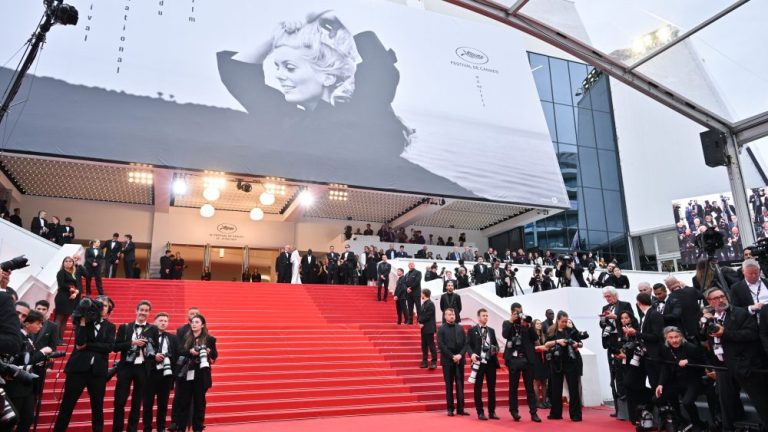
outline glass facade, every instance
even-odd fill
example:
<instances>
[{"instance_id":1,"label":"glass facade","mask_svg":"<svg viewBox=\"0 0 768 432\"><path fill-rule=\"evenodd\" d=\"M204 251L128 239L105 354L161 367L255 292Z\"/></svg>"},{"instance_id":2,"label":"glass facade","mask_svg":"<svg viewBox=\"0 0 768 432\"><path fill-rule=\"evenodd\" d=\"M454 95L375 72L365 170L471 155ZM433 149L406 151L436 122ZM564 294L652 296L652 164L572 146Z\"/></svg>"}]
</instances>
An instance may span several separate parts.
<instances>
[{"instance_id":1,"label":"glass facade","mask_svg":"<svg viewBox=\"0 0 768 432\"><path fill-rule=\"evenodd\" d=\"M628 235L617 145L612 110L610 87L608 76L596 74L588 65L529 52L529 61L570 201L571 209L529 225L489 238L489 246L499 249L535 248L560 252L579 250L595 252L607 260L614 259L627 268L629 261L627 239Z\"/></svg>"}]
</instances>

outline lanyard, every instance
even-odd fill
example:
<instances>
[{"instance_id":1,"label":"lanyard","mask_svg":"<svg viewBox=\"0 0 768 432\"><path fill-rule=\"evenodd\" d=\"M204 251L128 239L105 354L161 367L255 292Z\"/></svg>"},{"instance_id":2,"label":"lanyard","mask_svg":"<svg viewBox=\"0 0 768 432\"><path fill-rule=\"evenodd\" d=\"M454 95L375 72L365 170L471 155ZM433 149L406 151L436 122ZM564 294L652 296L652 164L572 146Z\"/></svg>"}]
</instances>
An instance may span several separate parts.
<instances>
[{"instance_id":1,"label":"lanyard","mask_svg":"<svg viewBox=\"0 0 768 432\"><path fill-rule=\"evenodd\" d=\"M760 278L756 293L755 291L753 293L750 287L750 293L753 294L755 303L759 303L759 297L762 287L762 281Z\"/></svg>"}]
</instances>

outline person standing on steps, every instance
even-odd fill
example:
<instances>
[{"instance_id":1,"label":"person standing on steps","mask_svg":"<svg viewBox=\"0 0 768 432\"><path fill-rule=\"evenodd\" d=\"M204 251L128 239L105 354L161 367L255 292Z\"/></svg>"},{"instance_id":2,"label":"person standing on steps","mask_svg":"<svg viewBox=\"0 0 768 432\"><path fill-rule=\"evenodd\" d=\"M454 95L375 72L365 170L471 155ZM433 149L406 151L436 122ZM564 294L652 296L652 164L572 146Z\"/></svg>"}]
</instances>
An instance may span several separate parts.
<instances>
[{"instance_id":1,"label":"person standing on steps","mask_svg":"<svg viewBox=\"0 0 768 432\"><path fill-rule=\"evenodd\" d=\"M500 367L498 359L499 346L495 334L495 330L487 325L488 319L488 313L486 309L482 308L477 311L478 324L469 330L468 335L467 351L474 365L478 365L474 386L474 400L479 420L499 419L495 412L496 404L496 372ZM484 413L482 394L483 381L487 382L488 398L488 418Z\"/></svg>"},{"instance_id":2,"label":"person standing on steps","mask_svg":"<svg viewBox=\"0 0 768 432\"><path fill-rule=\"evenodd\" d=\"M453 393L455 387L456 399L456 413L461 416L468 416L470 413L464 410L464 377L465 355L467 349L466 336L463 327L455 323L455 314L452 309L448 309L444 312L446 323L439 328L437 339L441 357L441 363L445 385L446 399L448 416L454 416L454 408ZM429 293L428 288L423 291Z\"/></svg>"},{"instance_id":3,"label":"person standing on steps","mask_svg":"<svg viewBox=\"0 0 768 432\"><path fill-rule=\"evenodd\" d=\"M176 367L180 349L176 337L167 331L169 320L168 313L160 312L155 316L154 323L158 330L156 337L151 340L154 349L155 355L149 358L149 374L145 388L143 415L144 432L152 432L153 407L156 397L157 402L156 425L158 431L166 431L166 416L169 398L174 382L173 372Z\"/></svg>"},{"instance_id":4,"label":"person standing on steps","mask_svg":"<svg viewBox=\"0 0 768 432\"><path fill-rule=\"evenodd\" d=\"M96 287L99 295L104 295L102 284L102 278L101 274L102 270L101 264L103 256L103 252L101 250L101 242L98 240L92 240L90 248L86 250L85 255L86 281L86 295L91 296L91 280L95 279Z\"/></svg>"},{"instance_id":5,"label":"person standing on steps","mask_svg":"<svg viewBox=\"0 0 768 432\"><path fill-rule=\"evenodd\" d=\"M406 278L407 306L407 311L406 315L407 319L407 324L413 324L414 309L417 316L421 313L420 307L421 289L421 284L422 276L421 272L415 269L415 264L412 260L408 265L409 270L405 277Z\"/></svg>"},{"instance_id":6,"label":"person standing on steps","mask_svg":"<svg viewBox=\"0 0 768 432\"><path fill-rule=\"evenodd\" d=\"M205 429L204 425L206 404L206 393L212 385L212 365L218 357L216 346L216 338L208 333L205 318L201 315L195 315L190 321L190 331L186 333L180 352L186 357L186 361L182 366L177 376L175 398L179 399L179 411L175 426L172 430L185 431L191 416L193 432L201 432Z\"/></svg>"},{"instance_id":7,"label":"person standing on steps","mask_svg":"<svg viewBox=\"0 0 768 432\"><path fill-rule=\"evenodd\" d=\"M425 289L421 291L422 313L418 315L418 320L421 331L422 362L420 368L428 368L428 361L427 351L431 352L432 360L429 366L430 369L436 369L437 357L434 338L436 332L435 311L435 307L430 298L431 293L429 289Z\"/></svg>"},{"instance_id":8,"label":"person standing on steps","mask_svg":"<svg viewBox=\"0 0 768 432\"><path fill-rule=\"evenodd\" d=\"M453 291L455 291L454 281L446 281L446 292L441 296L440 301L440 308L443 313L449 308L453 309L455 313L455 320L458 324L462 321L460 315L462 308L461 299L459 295ZM445 322L445 316L443 316L443 325Z\"/></svg>"},{"instance_id":9,"label":"person standing on steps","mask_svg":"<svg viewBox=\"0 0 768 432\"><path fill-rule=\"evenodd\" d=\"M391 271L391 264L388 263L387 255L382 255L381 260L377 265L377 300L386 302L389 292L389 278ZM382 295L382 289L383 291L383 298Z\"/></svg>"},{"instance_id":10,"label":"person standing on steps","mask_svg":"<svg viewBox=\"0 0 768 432\"><path fill-rule=\"evenodd\" d=\"M396 283L396 287L394 293L394 298L396 307L397 319L397 324L400 325L403 323L408 324L407 320L406 298L407 294L406 289L406 280L404 276L404 271L402 268L398 268L396 272L398 278Z\"/></svg>"},{"instance_id":11,"label":"person standing on steps","mask_svg":"<svg viewBox=\"0 0 768 432\"><path fill-rule=\"evenodd\" d=\"M535 356L536 356L535 348L537 336L532 325L532 319L522 314L522 306L518 303L512 303L510 319L503 322L502 331L502 336L507 342L504 353L504 359L509 372L509 411L516 423L522 418L519 414L517 395L521 376L522 375L527 398L527 402L532 422L542 422L537 413L536 397L533 385Z\"/></svg>"}]
</instances>

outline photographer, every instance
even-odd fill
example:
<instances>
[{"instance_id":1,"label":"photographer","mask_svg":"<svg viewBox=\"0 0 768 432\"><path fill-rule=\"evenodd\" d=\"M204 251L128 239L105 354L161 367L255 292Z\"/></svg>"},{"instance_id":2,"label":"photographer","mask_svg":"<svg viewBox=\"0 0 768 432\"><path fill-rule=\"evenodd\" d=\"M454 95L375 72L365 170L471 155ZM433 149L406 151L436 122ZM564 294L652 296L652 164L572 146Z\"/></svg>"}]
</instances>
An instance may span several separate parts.
<instances>
[{"instance_id":1,"label":"photographer","mask_svg":"<svg viewBox=\"0 0 768 432\"><path fill-rule=\"evenodd\" d=\"M548 329L547 336L547 341L544 346L548 351L547 355L551 368L551 410L547 418L551 420L562 420L563 398L563 382L567 381L569 396L569 416L572 421L579 423L582 419L580 390L580 374L581 356L578 350L582 345L576 332L568 328L568 314L562 310L557 313L555 324Z\"/></svg>"},{"instance_id":2,"label":"photographer","mask_svg":"<svg viewBox=\"0 0 768 432\"><path fill-rule=\"evenodd\" d=\"M128 422L128 430L136 430L139 422L145 383L148 375L150 364L149 359L156 353L148 351L148 342L157 337L158 329L147 323L148 317L151 310L151 302L142 299L137 305L135 322L122 324L118 328L113 350L120 353L120 360L117 366L117 380L115 388L113 431L118 432L122 431L124 426L125 404L131 391L131 407Z\"/></svg>"},{"instance_id":3,"label":"photographer","mask_svg":"<svg viewBox=\"0 0 768 432\"><path fill-rule=\"evenodd\" d=\"M626 275L622 275L621 269L617 266L614 266L613 273L608 279L607 284L608 286L612 286L618 289L630 289L630 284L629 280Z\"/></svg>"},{"instance_id":4,"label":"photographer","mask_svg":"<svg viewBox=\"0 0 768 432\"><path fill-rule=\"evenodd\" d=\"M537 265L534 269L534 273L530 280L528 285L532 288L532 292L536 293L537 292L544 291L543 286L544 280L541 267Z\"/></svg>"},{"instance_id":5,"label":"photographer","mask_svg":"<svg viewBox=\"0 0 768 432\"><path fill-rule=\"evenodd\" d=\"M443 313L449 308L453 309L455 313L455 319L457 323L461 322L460 314L462 309L461 298L458 294L454 293L454 285L452 281L448 281L446 286L447 292L443 294L440 299L440 308ZM445 324L445 318L443 314L443 324Z\"/></svg>"},{"instance_id":6,"label":"photographer","mask_svg":"<svg viewBox=\"0 0 768 432\"><path fill-rule=\"evenodd\" d=\"M158 330L156 337L149 341L155 354L153 357L148 358L149 368L149 375L145 387L143 414L143 424L145 430L152 430L153 405L156 397L157 402L156 427L158 431L166 431L166 417L170 393L174 382L174 371L180 350L178 342L174 335L166 331L169 323L169 317L167 313L162 312L155 315L154 325Z\"/></svg>"},{"instance_id":7,"label":"photographer","mask_svg":"<svg viewBox=\"0 0 768 432\"><path fill-rule=\"evenodd\" d=\"M587 287L586 281L584 279L583 275L584 269L576 264L571 256L567 255L562 258L562 262L556 272L556 276L559 280L559 285L563 287Z\"/></svg>"},{"instance_id":8,"label":"photographer","mask_svg":"<svg viewBox=\"0 0 768 432\"><path fill-rule=\"evenodd\" d=\"M87 387L90 400L92 431L97 432L103 432L103 404L107 380L109 354L112 350L115 338L115 326L106 319L112 311L113 304L107 296L100 296L93 300L83 298L73 312L73 319L75 339L75 347L65 367L66 378L58 416L55 423L54 432L65 432L69 425L73 410L84 389Z\"/></svg>"},{"instance_id":9,"label":"photographer","mask_svg":"<svg viewBox=\"0 0 768 432\"><path fill-rule=\"evenodd\" d=\"M12 297L8 294L4 292L0 292L0 355L15 355L22 349L22 340L18 331L19 327L17 323L17 315ZM10 273L0 270L0 287L4 288L3 284L7 286L8 277Z\"/></svg>"},{"instance_id":10,"label":"photographer","mask_svg":"<svg viewBox=\"0 0 768 432\"><path fill-rule=\"evenodd\" d=\"M681 330L688 341L698 345L698 326L700 313L699 300L703 299L702 294L691 287L684 286L681 281L673 276L665 277L665 283L670 292L667 297L663 315L666 326L674 326Z\"/></svg>"},{"instance_id":11,"label":"photographer","mask_svg":"<svg viewBox=\"0 0 768 432\"><path fill-rule=\"evenodd\" d=\"M470 384L474 378L474 400L479 420L499 419L495 412L496 404L496 373L500 366L498 360L499 345L493 328L487 326L488 314L486 309L480 308L477 313L478 324L470 329L467 335L468 339L467 350L472 362L472 374L469 380ZM484 414L482 395L482 386L485 379L487 383L488 399L488 418Z\"/></svg>"},{"instance_id":12,"label":"photographer","mask_svg":"<svg viewBox=\"0 0 768 432\"><path fill-rule=\"evenodd\" d=\"M616 346L620 343L616 340L621 337L620 323L617 318L624 312L627 312L633 316L632 307L628 302L620 301L618 297L618 293L615 288L610 286L603 288L603 297L608 303L603 306L600 316L600 326L602 330L602 347L607 350L607 357L609 366L611 381L611 388L614 400L614 406L615 412L610 416L617 417L619 401L624 395L621 391L623 387L622 383L617 375L620 373L621 364L614 356Z\"/></svg>"},{"instance_id":13,"label":"photographer","mask_svg":"<svg viewBox=\"0 0 768 432\"><path fill-rule=\"evenodd\" d=\"M467 273L467 269L462 265L457 270L457 274L456 278L457 282L457 289L467 288L470 286L469 277Z\"/></svg>"},{"instance_id":14,"label":"photographer","mask_svg":"<svg viewBox=\"0 0 768 432\"><path fill-rule=\"evenodd\" d=\"M190 331L186 333L180 352L179 362L181 366L176 379L176 386L175 399L179 399L178 406L180 411L175 419L175 426L171 430L186 431L191 409L192 411L192 430L201 432L204 428L206 400L206 393L212 385L211 365L217 358L216 339L208 333L205 318L201 315L195 315L190 322Z\"/></svg>"},{"instance_id":15,"label":"photographer","mask_svg":"<svg viewBox=\"0 0 768 432\"><path fill-rule=\"evenodd\" d=\"M502 329L502 337L507 341L504 352L504 359L509 372L509 409L513 418L517 423L521 418L518 409L518 391L521 373L523 378L530 415L533 422L542 422L537 413L536 397L533 386L534 363L536 354L535 349L537 338L535 331L531 325L532 321L531 317L522 314L522 306L518 303L512 303L510 319L503 322Z\"/></svg>"}]
</instances>

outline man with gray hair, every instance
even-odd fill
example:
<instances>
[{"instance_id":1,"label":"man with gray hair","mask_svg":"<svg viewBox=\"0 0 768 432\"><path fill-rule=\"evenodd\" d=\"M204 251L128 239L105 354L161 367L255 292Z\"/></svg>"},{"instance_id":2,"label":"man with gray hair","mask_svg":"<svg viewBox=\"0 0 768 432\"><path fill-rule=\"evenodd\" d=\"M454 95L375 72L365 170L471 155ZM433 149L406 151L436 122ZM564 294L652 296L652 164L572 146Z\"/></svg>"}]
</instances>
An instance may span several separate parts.
<instances>
[{"instance_id":1,"label":"man with gray hair","mask_svg":"<svg viewBox=\"0 0 768 432\"><path fill-rule=\"evenodd\" d=\"M650 296L652 303L652 307L655 307L655 299L652 288L650 283L645 281L638 284L638 292L641 294L646 294ZM638 308L638 317L642 320L645 314Z\"/></svg>"},{"instance_id":2,"label":"man with gray hair","mask_svg":"<svg viewBox=\"0 0 768 432\"><path fill-rule=\"evenodd\" d=\"M703 300L702 294L693 287L686 286L679 280L675 277L670 275L664 281L670 292L667 299L663 314L665 325L678 327L683 331L687 340L698 345L698 326L700 314L699 300Z\"/></svg>"},{"instance_id":3,"label":"man with gray hair","mask_svg":"<svg viewBox=\"0 0 768 432\"><path fill-rule=\"evenodd\" d=\"M768 303L768 283L761 276L761 271L759 263L753 259L747 259L742 264L743 280L733 285L731 289L731 299L734 306L742 307L748 309L752 315L759 313L764 304Z\"/></svg>"},{"instance_id":4,"label":"man with gray hair","mask_svg":"<svg viewBox=\"0 0 768 432\"><path fill-rule=\"evenodd\" d=\"M617 289L611 286L603 288L603 296L607 303L602 307L602 311L600 315L600 326L602 330L602 345L606 350L610 373L612 395L614 399L614 406L615 412L610 416L617 417L619 400L624 396L621 383L617 382L617 374L621 366L620 362L613 356L610 347L616 345L616 340L619 336L620 321L619 317L625 311L634 316L631 305L627 302L619 301Z\"/></svg>"}]
</instances>

